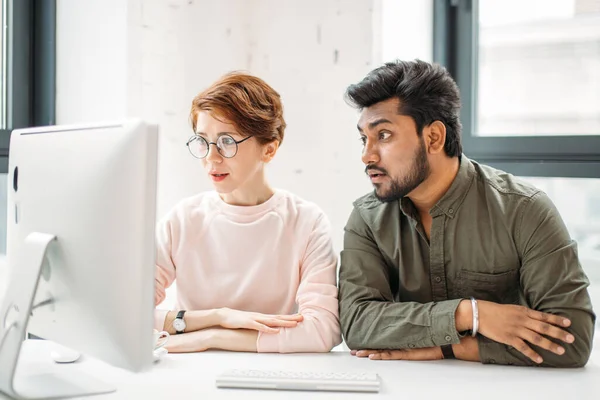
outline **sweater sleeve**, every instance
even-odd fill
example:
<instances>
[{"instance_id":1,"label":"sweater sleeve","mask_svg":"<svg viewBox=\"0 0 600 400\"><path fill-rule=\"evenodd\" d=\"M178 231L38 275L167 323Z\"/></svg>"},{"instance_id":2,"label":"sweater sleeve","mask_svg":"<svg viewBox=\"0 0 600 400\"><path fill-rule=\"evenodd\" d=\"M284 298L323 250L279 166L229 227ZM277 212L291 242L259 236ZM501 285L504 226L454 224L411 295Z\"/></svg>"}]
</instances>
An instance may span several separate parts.
<instances>
[{"instance_id":1,"label":"sweater sleeve","mask_svg":"<svg viewBox=\"0 0 600 400\"><path fill-rule=\"evenodd\" d=\"M329 223L323 213L321 212L315 223L312 231L309 236L308 245L300 266L300 282L296 296L298 311L304 317L303 321L293 328L281 328L277 334L259 333L257 344L257 352L277 352L281 353L302 352L327 352L340 343L341 339L338 311L338 305L336 279L337 267L337 258L333 250Z\"/></svg>"}]
</instances>

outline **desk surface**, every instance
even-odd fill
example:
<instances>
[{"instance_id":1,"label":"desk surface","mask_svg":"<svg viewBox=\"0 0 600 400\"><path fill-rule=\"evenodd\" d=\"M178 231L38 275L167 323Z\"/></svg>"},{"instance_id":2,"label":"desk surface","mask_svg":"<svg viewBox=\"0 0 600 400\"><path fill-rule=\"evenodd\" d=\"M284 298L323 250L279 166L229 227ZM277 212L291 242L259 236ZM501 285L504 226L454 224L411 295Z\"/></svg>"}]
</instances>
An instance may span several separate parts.
<instances>
[{"instance_id":1,"label":"desk surface","mask_svg":"<svg viewBox=\"0 0 600 400\"><path fill-rule=\"evenodd\" d=\"M75 369L89 373L117 387L116 393L86 398L102 400L133 399L232 399L242 397L246 400L257 399L309 398L338 399L354 398L409 399L429 399L437 398L446 400L478 398L511 400L524 399L600 399L600 351L596 348L593 358L585 368L573 370L498 366L452 360L429 362L387 361L375 361L353 357L347 352L333 352L326 354L258 354L219 352L210 352L190 354L168 354L146 372L136 374L109 366L97 360L83 357L78 363L57 366L43 354L48 352L49 343L43 341L28 340L24 344L23 356L27 358L35 356L44 367ZM324 371L365 371L376 372L381 380L380 394L308 392L226 389L216 389L215 384L216 375L229 368L243 368Z\"/></svg>"},{"instance_id":2,"label":"desk surface","mask_svg":"<svg viewBox=\"0 0 600 400\"><path fill-rule=\"evenodd\" d=\"M25 341L22 356L28 359L34 356L42 368L60 368L81 370L114 385L119 389L115 393L84 398L93 400L146 399L236 399L242 397L246 400L259 399L307 398L340 399L352 398L405 399L422 399L437 398L447 400L480 398L510 400L539 398L543 400L572 398L581 399L600 399L600 332L597 329L593 357L585 368L572 370L495 366L451 360L429 362L375 361L353 357L348 352L333 352L326 354L250 354L246 353L210 352L191 354L167 354L147 372L137 374L111 367L100 361L83 357L78 363L57 366L47 357L49 344L44 341ZM278 369L320 371L368 371L377 373L381 380L380 394L305 392L217 389L215 383L216 375L229 368ZM0 300L5 281L0 263Z\"/></svg>"}]
</instances>

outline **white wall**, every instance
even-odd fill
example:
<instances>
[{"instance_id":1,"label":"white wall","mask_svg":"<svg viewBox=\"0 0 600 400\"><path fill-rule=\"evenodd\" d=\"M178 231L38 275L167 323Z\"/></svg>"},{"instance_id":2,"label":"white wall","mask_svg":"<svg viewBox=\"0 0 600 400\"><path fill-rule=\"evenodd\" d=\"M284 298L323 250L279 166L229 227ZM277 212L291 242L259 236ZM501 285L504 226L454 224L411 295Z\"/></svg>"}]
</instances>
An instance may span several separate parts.
<instances>
[{"instance_id":1,"label":"white wall","mask_svg":"<svg viewBox=\"0 0 600 400\"><path fill-rule=\"evenodd\" d=\"M417 58L430 63L433 59L433 0L381 0L381 29L375 30L382 35L380 41L381 53L380 59L384 62L398 58L408 60Z\"/></svg>"},{"instance_id":2,"label":"white wall","mask_svg":"<svg viewBox=\"0 0 600 400\"><path fill-rule=\"evenodd\" d=\"M122 0L57 0L57 35L56 52L57 59L56 82L56 118L58 123L69 123L88 122L127 117L126 101L127 97L126 62L127 58L126 31L127 2Z\"/></svg>"},{"instance_id":3,"label":"white wall","mask_svg":"<svg viewBox=\"0 0 600 400\"><path fill-rule=\"evenodd\" d=\"M198 161L189 156L184 143L192 132L188 120L189 104L195 95L228 70L243 69L262 77L282 95L288 127L281 150L268 171L272 183L318 203L329 216L334 229L336 251L341 250L343 230L353 199L371 190L360 161L360 148L355 126L358 114L342 100L346 86L359 80L384 59L389 60L395 53L404 58L431 59L432 0L415 2L406 0L225 0L58 0L57 63L57 120L59 124L137 116L159 123L161 129L158 214L162 215L181 198L211 188Z\"/></svg>"},{"instance_id":4,"label":"white wall","mask_svg":"<svg viewBox=\"0 0 600 400\"><path fill-rule=\"evenodd\" d=\"M143 23L148 26L144 44L143 101L142 115L157 118L161 126L173 129L164 133L162 162L169 165L161 169L159 207L164 212L183 196L211 188L198 161L188 156L183 145L191 132L187 118L192 97L229 69L244 69L262 77L280 93L283 99L288 127L281 150L268 171L274 186L284 188L316 202L327 211L338 233L350 209L350 200L369 188L362 176L357 156L359 149L355 137L355 112L343 103L342 96L347 84L360 78L371 66L371 26L370 1L361 1L342 5L333 1L241 1L195 3L174 8L166 5L148 10L144 8ZM337 240L341 246L341 233Z\"/></svg>"}]
</instances>

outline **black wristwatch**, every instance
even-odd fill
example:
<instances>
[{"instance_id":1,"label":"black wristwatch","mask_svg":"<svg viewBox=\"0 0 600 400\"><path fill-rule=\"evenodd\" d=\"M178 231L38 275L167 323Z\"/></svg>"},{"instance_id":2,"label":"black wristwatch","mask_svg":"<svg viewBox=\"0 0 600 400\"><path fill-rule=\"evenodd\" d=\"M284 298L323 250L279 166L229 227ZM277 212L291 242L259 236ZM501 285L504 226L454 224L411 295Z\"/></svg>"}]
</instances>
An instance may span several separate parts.
<instances>
[{"instance_id":1,"label":"black wristwatch","mask_svg":"<svg viewBox=\"0 0 600 400\"><path fill-rule=\"evenodd\" d=\"M452 345L442 345L441 348L444 359L455 359L455 356L452 347Z\"/></svg>"},{"instance_id":2,"label":"black wristwatch","mask_svg":"<svg viewBox=\"0 0 600 400\"><path fill-rule=\"evenodd\" d=\"M186 327L186 324L183 318L186 311L184 310L180 310L177 314L177 315L172 324L172 325L178 335L184 332Z\"/></svg>"}]
</instances>

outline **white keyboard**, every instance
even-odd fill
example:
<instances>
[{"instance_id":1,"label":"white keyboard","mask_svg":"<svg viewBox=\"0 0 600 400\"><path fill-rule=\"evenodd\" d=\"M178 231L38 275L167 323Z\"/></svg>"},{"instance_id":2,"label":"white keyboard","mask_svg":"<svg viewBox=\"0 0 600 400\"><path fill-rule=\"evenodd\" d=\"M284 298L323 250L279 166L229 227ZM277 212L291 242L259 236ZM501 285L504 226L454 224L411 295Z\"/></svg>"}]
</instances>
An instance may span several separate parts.
<instances>
[{"instance_id":1,"label":"white keyboard","mask_svg":"<svg viewBox=\"0 0 600 400\"><path fill-rule=\"evenodd\" d=\"M217 377L216 384L218 388L272 389L279 390L300 390L323 391L378 392L380 383L377 373L353 372L307 372L272 370L235 369L227 371Z\"/></svg>"}]
</instances>

